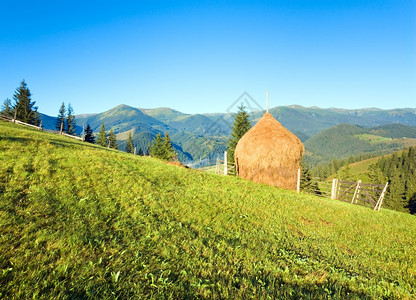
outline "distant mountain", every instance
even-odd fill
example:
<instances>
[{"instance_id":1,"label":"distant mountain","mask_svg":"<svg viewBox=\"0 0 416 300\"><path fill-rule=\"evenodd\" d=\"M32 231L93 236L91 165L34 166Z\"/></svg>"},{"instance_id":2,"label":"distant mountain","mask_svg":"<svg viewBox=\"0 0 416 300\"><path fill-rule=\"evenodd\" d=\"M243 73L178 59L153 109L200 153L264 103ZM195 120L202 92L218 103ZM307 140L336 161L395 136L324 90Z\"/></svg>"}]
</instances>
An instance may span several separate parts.
<instances>
[{"instance_id":1,"label":"distant mountain","mask_svg":"<svg viewBox=\"0 0 416 300\"><path fill-rule=\"evenodd\" d=\"M116 134L118 133L134 129L136 132L145 130L154 133L169 131L172 130L166 124L150 116L142 111L142 110L125 105L121 105L102 113L96 114L91 116L83 117L76 116L77 124L88 123L94 132L99 132L102 123L104 122L107 129L112 128Z\"/></svg>"},{"instance_id":2,"label":"distant mountain","mask_svg":"<svg viewBox=\"0 0 416 300\"><path fill-rule=\"evenodd\" d=\"M230 113L188 114L164 107L152 109L136 108L125 105L120 105L103 113L76 115L77 133L81 134L83 127L88 123L96 134L99 130L103 121L108 131L112 128L117 135L121 149L124 149L125 142L130 131L137 147L145 151L148 145L158 133L169 133L181 161L189 163L196 161L200 164L206 163L211 164L215 163L216 157L222 157L231 131L234 115ZM413 130L409 125L416 126L416 109L406 109L382 110L374 108L351 110L334 108L324 109L316 107L304 107L297 105L270 108L269 112L286 127L294 133L305 143L308 159L317 162L336 157L354 154L358 151L384 151L388 143L378 145L349 136L356 131L355 135L364 134L370 134L387 138L406 137L410 138L414 137ZM44 128L55 129L56 118L41 114ZM250 117L253 125L260 119L264 112L255 112ZM357 126L350 127L343 125L324 133L325 130L344 123ZM400 147L396 142L391 142L389 148ZM366 130L371 127L371 131Z\"/></svg>"},{"instance_id":3,"label":"distant mountain","mask_svg":"<svg viewBox=\"0 0 416 300\"><path fill-rule=\"evenodd\" d=\"M358 125L368 127L372 127L395 123L412 126L416 126L416 109L404 109L382 110L373 108L352 110L331 108L329 109L324 109L313 107L304 107L296 105L291 106L275 107L268 111L284 126L294 132L301 132L310 137L324 130L343 123ZM258 112L252 118L256 121L260 118L263 112Z\"/></svg>"},{"instance_id":4,"label":"distant mountain","mask_svg":"<svg viewBox=\"0 0 416 300\"><path fill-rule=\"evenodd\" d=\"M175 120L183 116L187 116L188 114L183 113L170 108L164 107L159 107L161 108L149 109L141 109L144 113L162 122L166 122L167 123Z\"/></svg>"}]
</instances>

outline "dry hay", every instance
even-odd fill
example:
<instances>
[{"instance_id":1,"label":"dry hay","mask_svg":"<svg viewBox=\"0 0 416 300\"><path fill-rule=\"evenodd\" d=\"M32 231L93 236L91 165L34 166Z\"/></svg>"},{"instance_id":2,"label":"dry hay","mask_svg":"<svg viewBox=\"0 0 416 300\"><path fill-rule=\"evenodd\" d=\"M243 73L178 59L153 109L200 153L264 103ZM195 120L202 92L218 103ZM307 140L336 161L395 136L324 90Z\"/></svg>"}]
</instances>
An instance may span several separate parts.
<instances>
[{"instance_id":1,"label":"dry hay","mask_svg":"<svg viewBox=\"0 0 416 300\"><path fill-rule=\"evenodd\" d=\"M258 123L243 136L238 143L235 150L235 159L236 169L239 176L256 182L263 183L287 189L296 189L297 183L297 172L300 166L304 150L304 146L297 136L284 127L269 113L265 113Z\"/></svg>"},{"instance_id":2,"label":"dry hay","mask_svg":"<svg viewBox=\"0 0 416 300\"><path fill-rule=\"evenodd\" d=\"M189 168L189 167L185 165L178 161L166 161L163 163L170 165L176 166L178 167Z\"/></svg>"}]
</instances>

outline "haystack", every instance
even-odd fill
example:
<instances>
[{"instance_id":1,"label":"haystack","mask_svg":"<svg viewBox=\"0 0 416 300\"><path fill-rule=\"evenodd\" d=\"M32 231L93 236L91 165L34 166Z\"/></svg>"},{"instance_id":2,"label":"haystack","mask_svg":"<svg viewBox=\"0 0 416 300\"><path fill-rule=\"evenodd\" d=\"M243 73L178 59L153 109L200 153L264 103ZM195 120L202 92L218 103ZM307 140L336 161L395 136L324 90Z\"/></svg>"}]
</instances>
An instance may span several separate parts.
<instances>
[{"instance_id":1,"label":"haystack","mask_svg":"<svg viewBox=\"0 0 416 300\"><path fill-rule=\"evenodd\" d=\"M239 176L260 183L264 183L282 188L291 189L296 189L297 183L297 175L304 150L304 146L297 136L284 127L269 113L265 113L255 126L248 131L239 141L235 150L235 158L236 170Z\"/></svg>"}]
</instances>

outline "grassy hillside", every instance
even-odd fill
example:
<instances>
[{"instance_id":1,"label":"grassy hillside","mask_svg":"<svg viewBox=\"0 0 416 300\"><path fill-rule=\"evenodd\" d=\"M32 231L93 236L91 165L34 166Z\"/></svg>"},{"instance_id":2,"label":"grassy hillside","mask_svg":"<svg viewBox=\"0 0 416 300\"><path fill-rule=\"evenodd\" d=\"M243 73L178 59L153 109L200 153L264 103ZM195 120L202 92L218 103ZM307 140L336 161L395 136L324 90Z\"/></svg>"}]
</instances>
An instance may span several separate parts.
<instances>
[{"instance_id":1,"label":"grassy hillside","mask_svg":"<svg viewBox=\"0 0 416 300\"><path fill-rule=\"evenodd\" d=\"M218 298L341 298L413 298L416 292L416 238L416 222L414 216L386 210L376 213L366 208L278 189L231 177L218 176L198 171L171 166L150 158L134 156L10 124L0 122L0 298L58 298L62 299L85 298Z\"/></svg>"}]
</instances>

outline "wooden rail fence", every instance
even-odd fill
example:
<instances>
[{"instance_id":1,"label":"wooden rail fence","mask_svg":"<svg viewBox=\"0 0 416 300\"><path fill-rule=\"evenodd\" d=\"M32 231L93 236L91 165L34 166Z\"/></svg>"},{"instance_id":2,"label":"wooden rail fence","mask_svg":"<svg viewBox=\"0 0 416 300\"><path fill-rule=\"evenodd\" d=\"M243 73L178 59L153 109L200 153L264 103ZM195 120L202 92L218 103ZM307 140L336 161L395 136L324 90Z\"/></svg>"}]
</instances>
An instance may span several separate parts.
<instances>
[{"instance_id":1,"label":"wooden rail fence","mask_svg":"<svg viewBox=\"0 0 416 300\"><path fill-rule=\"evenodd\" d=\"M315 177L303 178L301 170L298 168L297 177L297 192L304 192L318 196L351 203L365 206L373 208L376 212L380 210L387 190L388 184L383 185L367 183L363 183L360 179L356 182L345 181L337 179L330 180L323 178ZM216 166L216 174L231 175L236 175L236 172L234 164L227 161L227 150L224 153L224 161L217 157Z\"/></svg>"},{"instance_id":2,"label":"wooden rail fence","mask_svg":"<svg viewBox=\"0 0 416 300\"><path fill-rule=\"evenodd\" d=\"M66 133L61 129L61 131L52 130L44 129L42 126L42 121L39 126L34 125L23 122L18 120L14 118L12 118L2 115L0 115L0 119L13 123L17 124L31 127L36 129L45 131L57 134L82 141L84 141L84 137L80 137L71 135Z\"/></svg>"}]
</instances>

